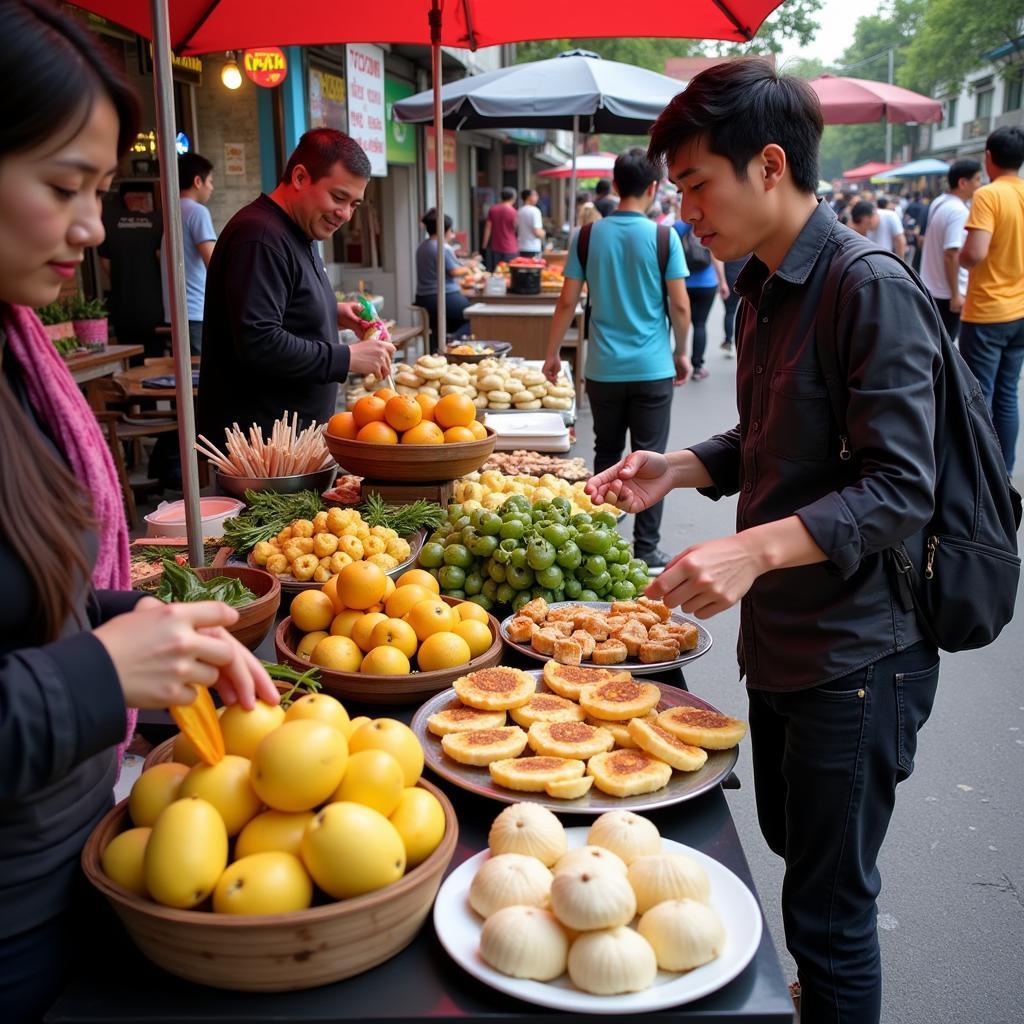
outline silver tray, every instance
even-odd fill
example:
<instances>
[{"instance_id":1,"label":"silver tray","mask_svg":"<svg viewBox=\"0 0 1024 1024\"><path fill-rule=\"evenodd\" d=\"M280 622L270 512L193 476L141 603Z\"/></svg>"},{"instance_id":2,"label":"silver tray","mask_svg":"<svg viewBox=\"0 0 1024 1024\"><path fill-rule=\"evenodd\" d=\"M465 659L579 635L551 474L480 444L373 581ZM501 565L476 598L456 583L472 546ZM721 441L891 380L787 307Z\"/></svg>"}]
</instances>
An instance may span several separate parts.
<instances>
[{"instance_id":1,"label":"silver tray","mask_svg":"<svg viewBox=\"0 0 1024 1024\"><path fill-rule=\"evenodd\" d=\"M670 617L673 621L690 624L696 627L698 634L698 645L692 650L681 653L678 658L666 662L644 663L630 659L614 665L596 666L588 661L582 663L582 667L599 667L628 670L632 675L646 675L662 673L682 666L701 656L711 649L713 642L711 635L703 625L673 610ZM550 656L539 653L530 646L511 641L508 636L508 624L515 615L510 615L500 622L500 633L503 640L509 647L534 660L545 662L550 661ZM557 608L569 605L576 605L606 612L611 608L611 602L603 601L565 601L550 603L549 608Z\"/></svg>"},{"instance_id":2,"label":"silver tray","mask_svg":"<svg viewBox=\"0 0 1024 1024\"><path fill-rule=\"evenodd\" d=\"M587 794L574 800L556 799L543 792L528 792L505 789L494 782L487 767L463 765L447 757L443 752L440 738L427 729L427 718L459 700L452 687L432 697L418 709L412 720L411 726L422 746L426 763L436 774L463 789L503 803L535 802L561 813L598 815L610 810L621 809L635 811L650 810L675 804L697 797L720 783L733 769L738 759L738 747L722 751L709 751L706 763L696 772L685 773L674 770L668 784L656 792L630 797L614 797L592 787ZM665 684L656 683L662 691L662 698L657 707L660 712L683 704L717 712L717 708L693 694ZM542 681L542 670L529 670L538 681L537 693L551 692Z\"/></svg>"}]
</instances>

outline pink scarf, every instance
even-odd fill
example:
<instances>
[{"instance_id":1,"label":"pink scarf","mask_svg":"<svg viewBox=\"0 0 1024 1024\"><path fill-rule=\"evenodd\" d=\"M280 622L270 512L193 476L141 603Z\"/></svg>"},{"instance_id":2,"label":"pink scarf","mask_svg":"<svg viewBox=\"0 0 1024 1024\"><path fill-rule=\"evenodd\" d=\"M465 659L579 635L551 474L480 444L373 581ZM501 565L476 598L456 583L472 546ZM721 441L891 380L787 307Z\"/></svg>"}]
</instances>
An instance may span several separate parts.
<instances>
[{"instance_id":1,"label":"pink scarf","mask_svg":"<svg viewBox=\"0 0 1024 1024\"><path fill-rule=\"evenodd\" d=\"M99 531L99 549L92 576L93 585L98 589L130 590L130 561L127 525L123 508L121 489L108 445L90 408L33 310L26 307L5 305L0 310L7 346L19 365L32 408L45 422L76 477L92 498L94 515ZM118 748L121 755L134 730L137 712L128 708L126 741Z\"/></svg>"}]
</instances>

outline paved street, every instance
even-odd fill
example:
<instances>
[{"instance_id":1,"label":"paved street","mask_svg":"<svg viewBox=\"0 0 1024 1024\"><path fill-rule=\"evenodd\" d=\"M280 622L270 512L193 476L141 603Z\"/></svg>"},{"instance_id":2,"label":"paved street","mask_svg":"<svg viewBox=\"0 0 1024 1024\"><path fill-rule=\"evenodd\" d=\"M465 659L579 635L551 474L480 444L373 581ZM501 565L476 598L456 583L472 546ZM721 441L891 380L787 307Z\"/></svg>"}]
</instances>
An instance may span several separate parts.
<instances>
[{"instance_id":1,"label":"paved street","mask_svg":"<svg viewBox=\"0 0 1024 1024\"><path fill-rule=\"evenodd\" d=\"M880 861L884 889L879 900L879 922L885 974L883 1021L887 1024L1019 1024L1024 1018L1024 704L1020 651L1024 648L1024 596L1015 619L994 646L969 654L945 655L934 713L922 732L914 775L899 788L896 811ZM735 424L735 361L725 359L718 346L722 338L722 307L717 300L709 322L708 379L686 385L676 393L670 447L679 448ZM742 744L738 769L743 789L727 794L786 974L795 979L795 968L785 953L779 902L782 863L766 848L757 826L748 744ZM739 614L733 609L706 622L716 640L713 649L686 674L689 687L727 713L746 718L746 700L733 657ZM733 530L734 499L712 502L694 493L677 493L667 500L662 547L671 554L696 541L723 535ZM592 425L585 409L577 425L579 443L573 453L592 458ZM1024 465L1024 449L1016 462Z\"/></svg>"}]
</instances>

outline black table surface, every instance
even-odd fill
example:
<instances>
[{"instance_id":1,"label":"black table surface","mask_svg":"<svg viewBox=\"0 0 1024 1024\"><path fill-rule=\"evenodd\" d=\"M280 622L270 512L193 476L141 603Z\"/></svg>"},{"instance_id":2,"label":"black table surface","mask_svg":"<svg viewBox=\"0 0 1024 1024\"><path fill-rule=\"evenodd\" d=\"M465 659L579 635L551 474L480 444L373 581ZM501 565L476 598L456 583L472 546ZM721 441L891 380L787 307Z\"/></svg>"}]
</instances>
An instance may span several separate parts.
<instances>
[{"instance_id":1,"label":"black table surface","mask_svg":"<svg viewBox=\"0 0 1024 1024\"><path fill-rule=\"evenodd\" d=\"M430 917L411 945L392 959L363 974L320 988L276 994L231 992L183 981L150 964L136 949L111 911L106 908L98 912L90 950L84 950L81 968L44 1019L48 1022L229 1022L296 1021L312 1024L366 1020L381 1024L427 1020L434 1022L540 1022L564 1019L566 1014L524 1002L493 990L465 972L449 958L439 943ZM700 1000L646 1015L652 1019L699 1024L781 1024L793 1021L793 1007L772 940L765 925L755 958L734 981ZM699 797L658 811L645 812L665 837L698 849L728 867L757 895L751 874L721 786ZM431 776L452 800L459 822L459 841L448 872L486 847L490 823L503 806ZM352 704L353 714L371 714L409 721L416 707L368 708ZM588 824L590 817L564 814L561 819L567 827ZM661 682L686 686L679 671L656 678ZM272 639L267 639L256 654L275 661ZM609 1021L633 1020L633 1015L601 1017Z\"/></svg>"}]
</instances>

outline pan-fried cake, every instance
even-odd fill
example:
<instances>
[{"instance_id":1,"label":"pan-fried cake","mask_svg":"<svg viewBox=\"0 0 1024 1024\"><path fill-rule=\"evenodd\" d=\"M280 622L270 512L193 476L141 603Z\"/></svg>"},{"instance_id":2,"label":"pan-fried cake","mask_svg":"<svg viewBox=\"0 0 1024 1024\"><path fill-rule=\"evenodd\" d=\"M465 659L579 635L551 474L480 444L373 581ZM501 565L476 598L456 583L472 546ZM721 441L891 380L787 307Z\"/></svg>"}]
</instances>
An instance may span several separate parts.
<instances>
[{"instance_id":1,"label":"pan-fried cake","mask_svg":"<svg viewBox=\"0 0 1024 1024\"><path fill-rule=\"evenodd\" d=\"M451 733L441 737L442 748L447 755L462 764L481 766L487 765L494 761L517 757L526 747L528 733L516 726L507 726L502 728L481 730L471 732Z\"/></svg>"},{"instance_id":2,"label":"pan-fried cake","mask_svg":"<svg viewBox=\"0 0 1024 1024\"><path fill-rule=\"evenodd\" d=\"M547 784L581 778L586 767L582 760L545 756L534 757L515 757L491 762L489 766L490 774L496 783L506 788L531 792L545 792Z\"/></svg>"},{"instance_id":3,"label":"pan-fried cake","mask_svg":"<svg viewBox=\"0 0 1024 1024\"><path fill-rule=\"evenodd\" d=\"M701 708L686 706L679 706L660 713L658 720L659 727L686 743L712 750L730 749L740 742L746 733L746 724L741 720Z\"/></svg>"},{"instance_id":4,"label":"pan-fried cake","mask_svg":"<svg viewBox=\"0 0 1024 1024\"><path fill-rule=\"evenodd\" d=\"M589 760L586 772L594 778L596 787L603 792L616 797L625 797L654 792L664 787L670 780L672 773L671 766L642 749L626 749L612 751L596 755Z\"/></svg>"},{"instance_id":5,"label":"pan-fried cake","mask_svg":"<svg viewBox=\"0 0 1024 1024\"><path fill-rule=\"evenodd\" d=\"M551 693L535 693L526 704L511 710L511 717L517 724L527 729L536 722L559 722L582 721L586 714L579 705L564 697Z\"/></svg>"},{"instance_id":6,"label":"pan-fried cake","mask_svg":"<svg viewBox=\"0 0 1024 1024\"><path fill-rule=\"evenodd\" d=\"M702 767L707 759L707 752L702 748L685 743L655 723L635 719L630 722L629 729L630 734L639 747L680 771L695 771Z\"/></svg>"},{"instance_id":7,"label":"pan-fried cake","mask_svg":"<svg viewBox=\"0 0 1024 1024\"><path fill-rule=\"evenodd\" d=\"M594 755L611 750L615 742L611 733L602 727L588 724L581 721L571 722L537 722L530 726L528 734L528 744L538 755L580 759L586 760Z\"/></svg>"},{"instance_id":8,"label":"pan-fried cake","mask_svg":"<svg viewBox=\"0 0 1024 1024\"><path fill-rule=\"evenodd\" d=\"M590 724L602 727L611 733L615 741L616 746L622 748L635 749L638 745L633 739L629 732L629 719L618 721L599 719L588 715L584 720ZM642 720L656 723L658 715L655 710L642 717Z\"/></svg>"},{"instance_id":9,"label":"pan-fried cake","mask_svg":"<svg viewBox=\"0 0 1024 1024\"><path fill-rule=\"evenodd\" d=\"M430 716L427 721L427 726L430 732L438 736L443 736L451 733L475 731L487 729L501 728L506 725L506 714L504 710L486 711L468 707L458 702L453 702L453 705Z\"/></svg>"},{"instance_id":10,"label":"pan-fried cake","mask_svg":"<svg viewBox=\"0 0 1024 1024\"><path fill-rule=\"evenodd\" d=\"M661 698L661 691L656 685L649 683L641 683L629 678L625 680L618 680L585 686L580 691L579 702L586 712L594 718L620 721L645 715L654 709Z\"/></svg>"},{"instance_id":11,"label":"pan-fried cake","mask_svg":"<svg viewBox=\"0 0 1024 1024\"><path fill-rule=\"evenodd\" d=\"M631 677L628 671L597 668L589 668L572 665L562 665L552 660L545 664L543 671L543 678L548 687L557 694L571 700L577 700L583 686L619 680L628 681Z\"/></svg>"},{"instance_id":12,"label":"pan-fried cake","mask_svg":"<svg viewBox=\"0 0 1024 1024\"><path fill-rule=\"evenodd\" d=\"M587 794L594 782L593 777L584 775L578 778L548 782L544 788L549 797L561 799L577 799Z\"/></svg>"},{"instance_id":13,"label":"pan-fried cake","mask_svg":"<svg viewBox=\"0 0 1024 1024\"><path fill-rule=\"evenodd\" d=\"M523 670L501 666L479 670L456 679L453 684L456 694L463 704L481 710L506 710L521 706L527 702L536 690L536 679Z\"/></svg>"}]
</instances>

